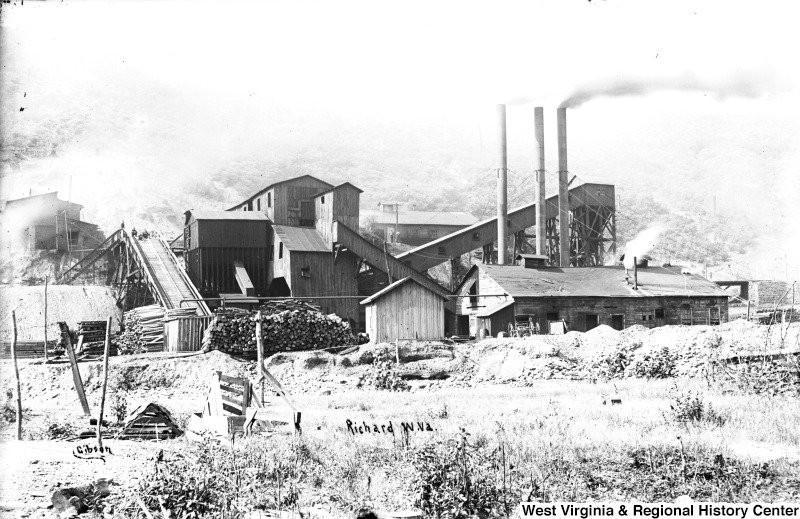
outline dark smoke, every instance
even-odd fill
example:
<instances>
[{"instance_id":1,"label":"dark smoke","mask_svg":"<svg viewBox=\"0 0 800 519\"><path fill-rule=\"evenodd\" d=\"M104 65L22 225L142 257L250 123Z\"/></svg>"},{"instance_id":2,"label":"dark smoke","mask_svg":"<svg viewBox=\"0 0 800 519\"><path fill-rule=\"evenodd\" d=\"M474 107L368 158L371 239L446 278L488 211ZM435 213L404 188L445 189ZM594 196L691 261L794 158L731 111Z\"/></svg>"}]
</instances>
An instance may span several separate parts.
<instances>
[{"instance_id":1,"label":"dark smoke","mask_svg":"<svg viewBox=\"0 0 800 519\"><path fill-rule=\"evenodd\" d=\"M749 73L741 72L724 79L714 79L702 78L693 73L685 73L677 76L658 78L617 78L605 81L600 81L585 85L577 89L558 106L562 108L575 108L593 99L600 97L613 97L643 95L660 91L701 92L722 99L729 97L756 98L773 90L776 87L773 74L763 71L758 73L753 72Z\"/></svg>"}]
</instances>

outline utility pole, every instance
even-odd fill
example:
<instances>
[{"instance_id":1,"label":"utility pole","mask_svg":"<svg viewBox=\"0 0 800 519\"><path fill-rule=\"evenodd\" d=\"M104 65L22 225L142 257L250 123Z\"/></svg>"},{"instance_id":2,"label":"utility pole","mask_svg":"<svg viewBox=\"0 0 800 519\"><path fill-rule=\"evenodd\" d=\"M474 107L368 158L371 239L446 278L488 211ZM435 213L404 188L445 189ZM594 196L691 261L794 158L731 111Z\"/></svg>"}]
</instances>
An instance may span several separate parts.
<instances>
[{"instance_id":1,"label":"utility pole","mask_svg":"<svg viewBox=\"0 0 800 519\"><path fill-rule=\"evenodd\" d=\"M395 203L395 223L394 238L393 242L398 243L399 221L399 203Z\"/></svg>"}]
</instances>

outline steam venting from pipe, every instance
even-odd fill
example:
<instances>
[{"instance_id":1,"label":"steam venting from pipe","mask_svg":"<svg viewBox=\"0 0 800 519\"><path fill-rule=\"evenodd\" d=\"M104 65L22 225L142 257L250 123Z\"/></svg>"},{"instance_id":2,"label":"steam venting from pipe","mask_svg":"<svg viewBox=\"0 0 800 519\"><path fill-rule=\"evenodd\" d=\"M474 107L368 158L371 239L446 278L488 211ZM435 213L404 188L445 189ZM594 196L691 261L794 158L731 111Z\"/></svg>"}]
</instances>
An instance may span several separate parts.
<instances>
[{"instance_id":1,"label":"steam venting from pipe","mask_svg":"<svg viewBox=\"0 0 800 519\"><path fill-rule=\"evenodd\" d=\"M634 258L641 259L655 247L661 234L666 229L661 225L653 225L641 231L631 240L624 246L624 256L623 263L626 269L633 269L635 265Z\"/></svg>"},{"instance_id":2,"label":"steam venting from pipe","mask_svg":"<svg viewBox=\"0 0 800 519\"><path fill-rule=\"evenodd\" d=\"M770 71L751 71L741 72L723 79L702 78L691 72L686 72L675 76L656 78L635 77L600 80L580 86L560 104L559 108L575 108L596 98L644 95L661 91L700 92L710 94L719 99L724 99L729 97L756 98L776 89L776 82Z\"/></svg>"}]
</instances>

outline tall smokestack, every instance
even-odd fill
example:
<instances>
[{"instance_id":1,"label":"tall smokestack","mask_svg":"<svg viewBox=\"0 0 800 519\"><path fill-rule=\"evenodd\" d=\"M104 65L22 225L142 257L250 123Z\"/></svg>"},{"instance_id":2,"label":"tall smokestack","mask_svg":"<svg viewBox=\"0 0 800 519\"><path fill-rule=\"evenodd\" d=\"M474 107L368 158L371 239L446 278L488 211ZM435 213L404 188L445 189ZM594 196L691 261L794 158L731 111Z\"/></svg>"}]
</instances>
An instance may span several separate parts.
<instances>
[{"instance_id":1,"label":"tall smokestack","mask_svg":"<svg viewBox=\"0 0 800 519\"><path fill-rule=\"evenodd\" d=\"M534 116L536 147L536 175L537 179L536 192L536 253L540 255L546 254L546 232L545 165L544 128L544 122L543 107L534 107Z\"/></svg>"},{"instance_id":2,"label":"tall smokestack","mask_svg":"<svg viewBox=\"0 0 800 519\"><path fill-rule=\"evenodd\" d=\"M558 163L559 161L558 172L559 181L558 192L558 200L559 240L559 266L566 267L570 265L570 244L569 221L568 182L567 149L566 116L566 108L557 108L557 115Z\"/></svg>"},{"instance_id":3,"label":"tall smokestack","mask_svg":"<svg viewBox=\"0 0 800 519\"><path fill-rule=\"evenodd\" d=\"M497 221L498 265L505 265L507 262L506 258L507 240L507 222L508 218L507 203L507 150L506 127L506 106L502 104L497 105L499 123L500 165L498 172L497 191Z\"/></svg>"}]
</instances>

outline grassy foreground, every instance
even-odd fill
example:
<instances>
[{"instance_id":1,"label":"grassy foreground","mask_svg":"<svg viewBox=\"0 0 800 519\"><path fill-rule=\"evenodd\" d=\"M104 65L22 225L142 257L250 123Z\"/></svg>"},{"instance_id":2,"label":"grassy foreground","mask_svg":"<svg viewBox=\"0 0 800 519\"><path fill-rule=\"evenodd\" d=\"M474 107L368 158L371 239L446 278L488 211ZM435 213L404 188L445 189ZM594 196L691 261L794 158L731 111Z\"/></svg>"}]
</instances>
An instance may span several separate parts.
<instances>
[{"instance_id":1,"label":"grassy foreground","mask_svg":"<svg viewBox=\"0 0 800 519\"><path fill-rule=\"evenodd\" d=\"M363 507L390 510L418 507L430 517L507 516L519 501L584 501L617 500L670 501L684 494L695 499L730 502L800 500L800 402L794 398L723 394L690 381L629 379L610 384L546 380L527 388L493 386L435 391L399 392L368 390L317 396L301 395L298 402L305 412L303 436L276 436L225 443L191 444L182 456L168 456L155 466L138 489L132 489L115 504L117 511L136 514L135 495L141 496L151 510L172 510L177 518L191 511L211 517L239 517L254 509L295 509L318 506L344 516ZM610 405L611 397L622 399L620 405Z\"/></svg>"}]
</instances>

